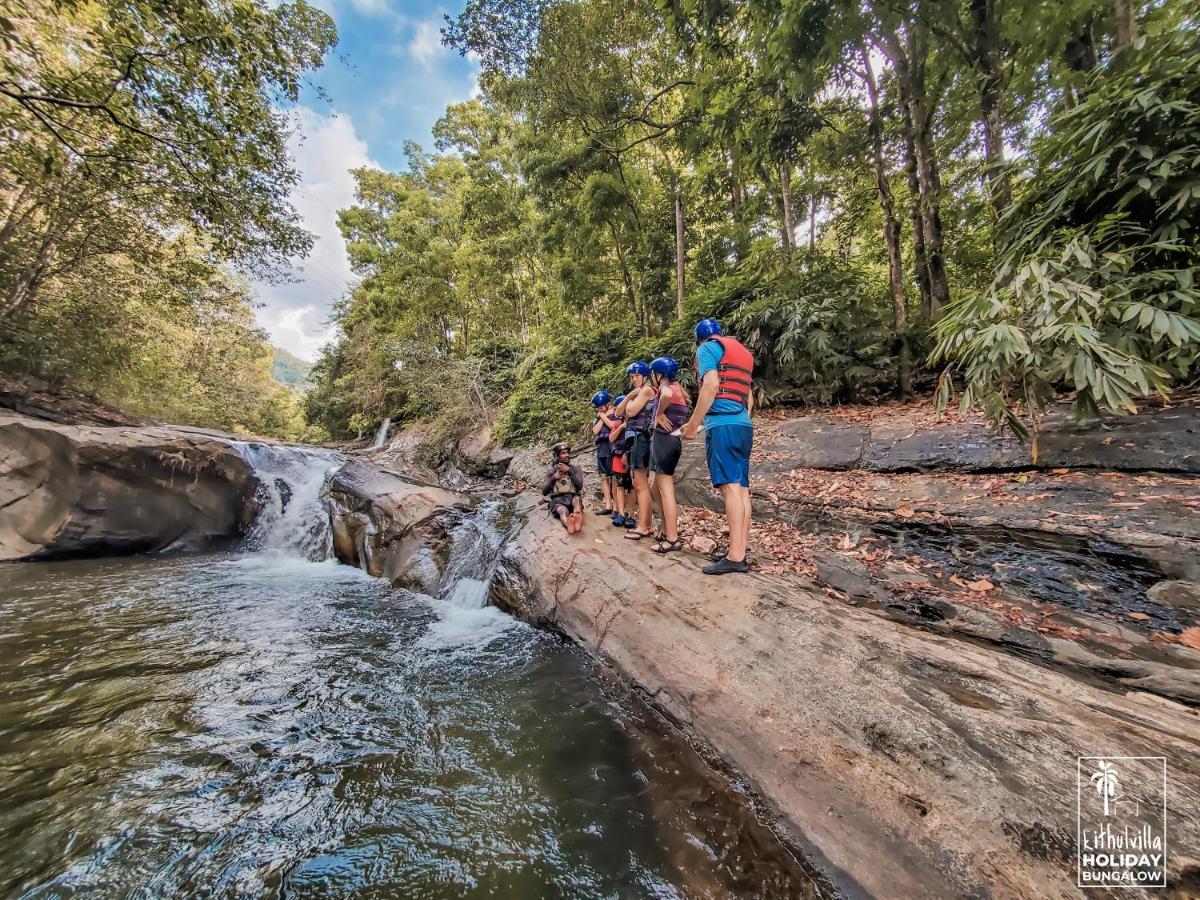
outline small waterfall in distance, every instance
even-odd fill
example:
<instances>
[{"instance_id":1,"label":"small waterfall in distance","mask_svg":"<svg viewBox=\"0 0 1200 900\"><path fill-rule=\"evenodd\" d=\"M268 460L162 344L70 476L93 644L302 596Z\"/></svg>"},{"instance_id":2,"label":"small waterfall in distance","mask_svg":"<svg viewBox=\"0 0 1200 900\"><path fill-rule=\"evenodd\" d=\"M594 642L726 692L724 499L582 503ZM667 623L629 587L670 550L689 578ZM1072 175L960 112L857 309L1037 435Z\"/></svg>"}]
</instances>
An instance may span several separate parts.
<instances>
[{"instance_id":1,"label":"small waterfall in distance","mask_svg":"<svg viewBox=\"0 0 1200 900\"><path fill-rule=\"evenodd\" d=\"M328 510L321 494L328 475L345 461L339 453L311 448L253 443L239 443L238 448L252 466L261 483L260 494L262 508L247 535L246 547L253 552L267 552L321 562L332 557L332 537Z\"/></svg>"}]
</instances>

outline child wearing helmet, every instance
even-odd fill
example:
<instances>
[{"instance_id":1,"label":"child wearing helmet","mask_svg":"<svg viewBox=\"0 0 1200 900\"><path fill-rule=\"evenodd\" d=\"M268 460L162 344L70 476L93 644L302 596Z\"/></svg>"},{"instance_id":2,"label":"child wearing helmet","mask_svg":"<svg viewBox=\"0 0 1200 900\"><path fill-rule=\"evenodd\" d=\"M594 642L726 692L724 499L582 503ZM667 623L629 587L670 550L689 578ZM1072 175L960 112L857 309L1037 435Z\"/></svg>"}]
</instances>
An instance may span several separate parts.
<instances>
[{"instance_id":1,"label":"child wearing helmet","mask_svg":"<svg viewBox=\"0 0 1200 900\"><path fill-rule=\"evenodd\" d=\"M602 390L595 393L592 398L592 403L596 411L596 417L592 427L592 432L594 436L597 461L597 470L601 485L603 506L599 512L603 515L613 515L614 482L612 466L612 449L610 439L611 433L619 421L613 411L611 393Z\"/></svg>"},{"instance_id":2,"label":"child wearing helmet","mask_svg":"<svg viewBox=\"0 0 1200 900\"><path fill-rule=\"evenodd\" d=\"M610 462L613 475L613 497L614 503L612 525L616 527L632 526L635 520L627 514L627 498L633 487L628 465L626 449L625 420L617 412L625 398L623 394L613 401L611 417L615 424L610 433L609 441L611 454Z\"/></svg>"},{"instance_id":3,"label":"child wearing helmet","mask_svg":"<svg viewBox=\"0 0 1200 900\"><path fill-rule=\"evenodd\" d=\"M548 498L548 512L560 520L569 534L574 534L581 530L583 522L581 494L583 489L583 476L578 467L571 464L571 449L566 443L558 443L552 449L552 462L543 484L543 495Z\"/></svg>"},{"instance_id":4,"label":"child wearing helmet","mask_svg":"<svg viewBox=\"0 0 1200 900\"><path fill-rule=\"evenodd\" d=\"M650 366L642 361L636 361L628 366L631 388L618 412L625 417L626 444L628 448L628 465L631 472L634 491L637 499L638 512L636 521L625 537L631 540L639 540L652 536L653 512L649 478L650 472L650 441L653 424L652 404L655 398L655 389L649 384Z\"/></svg>"},{"instance_id":5,"label":"child wearing helmet","mask_svg":"<svg viewBox=\"0 0 1200 900\"><path fill-rule=\"evenodd\" d=\"M651 380L656 393L653 409L653 427L651 441L650 466L652 473L651 491L662 518L664 539L650 548L655 552L663 554L679 550L681 546L678 530L678 508L675 495L674 476L682 451L680 429L690 416L691 408L690 399L685 389L677 382L679 364L673 357L663 356L651 361Z\"/></svg>"}]
</instances>

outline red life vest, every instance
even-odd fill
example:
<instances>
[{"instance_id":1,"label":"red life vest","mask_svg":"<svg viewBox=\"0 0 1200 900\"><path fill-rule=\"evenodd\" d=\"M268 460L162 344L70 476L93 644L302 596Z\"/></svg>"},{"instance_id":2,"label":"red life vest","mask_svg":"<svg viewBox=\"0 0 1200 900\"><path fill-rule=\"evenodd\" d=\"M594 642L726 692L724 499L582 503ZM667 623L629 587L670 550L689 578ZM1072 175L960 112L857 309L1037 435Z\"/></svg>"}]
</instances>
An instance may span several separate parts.
<instances>
[{"instance_id":1,"label":"red life vest","mask_svg":"<svg viewBox=\"0 0 1200 900\"><path fill-rule=\"evenodd\" d=\"M716 335L708 339L720 343L724 353L718 365L719 389L715 399L731 400L748 408L752 384L752 375L754 364L753 354L735 338L722 335ZM697 355L696 369L699 370Z\"/></svg>"}]
</instances>

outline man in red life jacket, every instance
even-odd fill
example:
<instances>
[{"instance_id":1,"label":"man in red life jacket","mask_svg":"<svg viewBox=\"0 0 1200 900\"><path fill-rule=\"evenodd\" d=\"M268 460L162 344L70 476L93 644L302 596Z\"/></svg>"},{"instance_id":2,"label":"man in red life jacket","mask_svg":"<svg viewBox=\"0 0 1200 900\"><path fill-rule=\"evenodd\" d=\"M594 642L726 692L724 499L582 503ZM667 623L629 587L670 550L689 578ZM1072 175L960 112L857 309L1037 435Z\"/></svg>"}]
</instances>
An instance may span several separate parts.
<instances>
[{"instance_id":1,"label":"man in red life jacket","mask_svg":"<svg viewBox=\"0 0 1200 900\"><path fill-rule=\"evenodd\" d=\"M706 455L712 481L722 494L729 533L729 547L726 555L703 569L705 574L718 575L748 571L746 557L751 519L749 461L753 440L753 430L751 422L753 356L738 340L724 335L720 325L715 319L704 319L696 325L696 367L700 385L699 394L689 420L681 428L682 438L690 440L696 438L702 422L706 435Z\"/></svg>"}]
</instances>

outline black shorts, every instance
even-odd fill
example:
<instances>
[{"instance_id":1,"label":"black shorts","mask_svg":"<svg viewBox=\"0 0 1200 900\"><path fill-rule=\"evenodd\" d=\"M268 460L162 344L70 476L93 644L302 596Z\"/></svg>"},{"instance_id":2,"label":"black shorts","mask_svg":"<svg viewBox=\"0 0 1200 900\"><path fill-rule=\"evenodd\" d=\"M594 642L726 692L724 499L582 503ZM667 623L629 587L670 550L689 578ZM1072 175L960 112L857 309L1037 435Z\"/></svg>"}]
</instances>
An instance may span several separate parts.
<instances>
[{"instance_id":1,"label":"black shorts","mask_svg":"<svg viewBox=\"0 0 1200 900\"><path fill-rule=\"evenodd\" d=\"M673 476L680 459L682 450L682 443L681 438L662 432L655 432L651 442L651 462L650 467L653 472L669 476Z\"/></svg>"},{"instance_id":2,"label":"black shorts","mask_svg":"<svg viewBox=\"0 0 1200 900\"><path fill-rule=\"evenodd\" d=\"M612 459L611 455L603 455L597 454L597 468L598 474L602 477L610 477L614 474L612 470Z\"/></svg>"},{"instance_id":3,"label":"black shorts","mask_svg":"<svg viewBox=\"0 0 1200 900\"><path fill-rule=\"evenodd\" d=\"M633 485L631 473L627 472L613 476L617 479L618 486L626 490L633 490Z\"/></svg>"},{"instance_id":4,"label":"black shorts","mask_svg":"<svg viewBox=\"0 0 1200 900\"><path fill-rule=\"evenodd\" d=\"M650 469L650 457L651 433L643 432L636 435L632 448L629 453L629 467L631 471L641 469Z\"/></svg>"},{"instance_id":5,"label":"black shorts","mask_svg":"<svg viewBox=\"0 0 1200 900\"><path fill-rule=\"evenodd\" d=\"M554 494L549 497L548 504L548 511L551 516L557 516L557 511L560 507L565 509L569 515L573 510L573 500L578 495L572 494Z\"/></svg>"}]
</instances>

